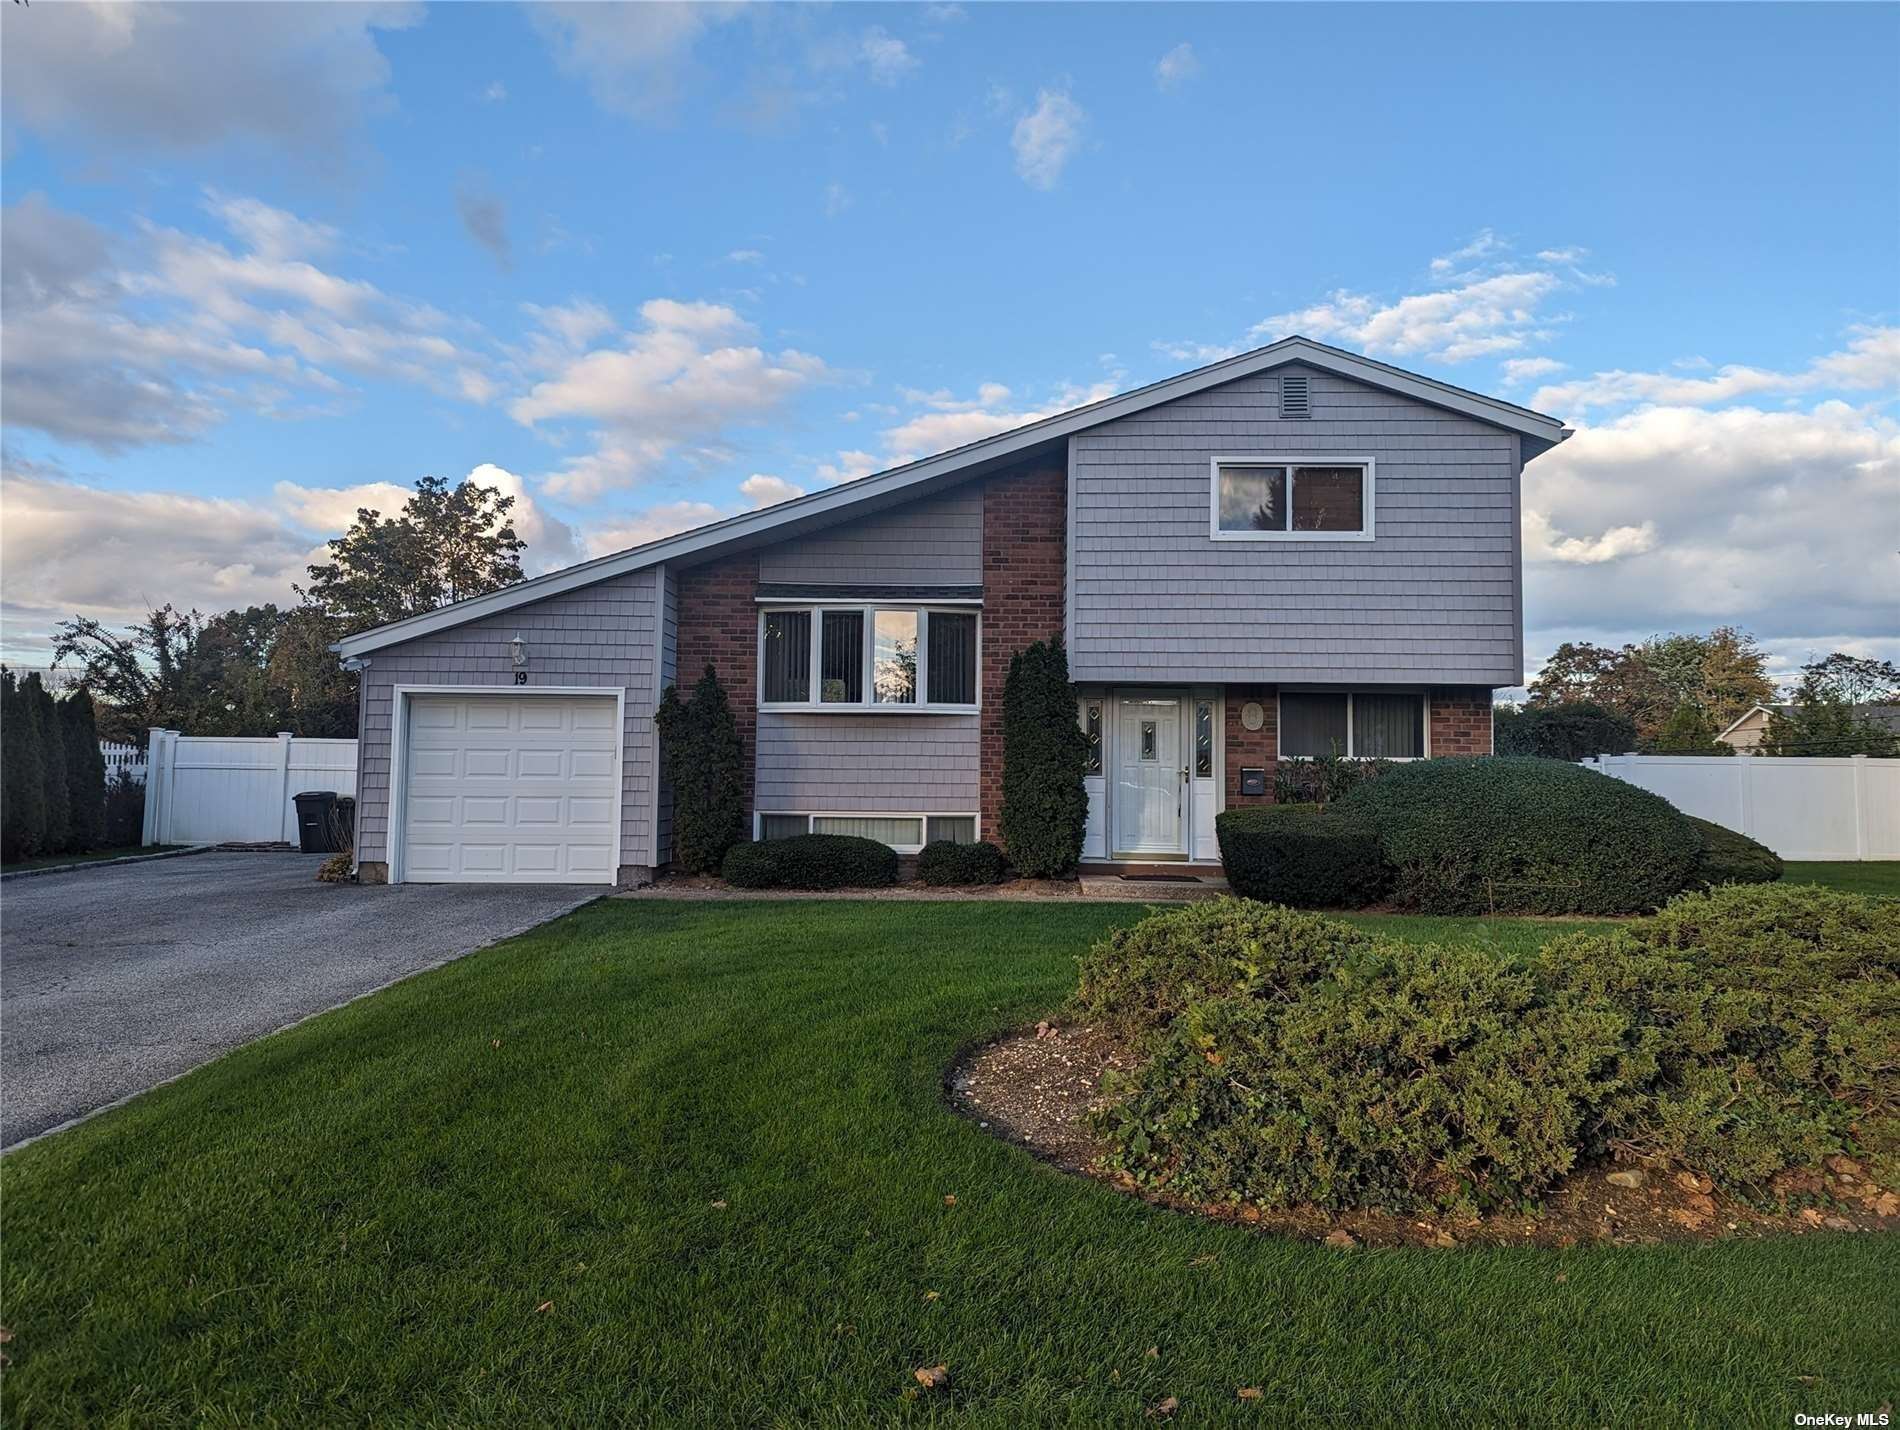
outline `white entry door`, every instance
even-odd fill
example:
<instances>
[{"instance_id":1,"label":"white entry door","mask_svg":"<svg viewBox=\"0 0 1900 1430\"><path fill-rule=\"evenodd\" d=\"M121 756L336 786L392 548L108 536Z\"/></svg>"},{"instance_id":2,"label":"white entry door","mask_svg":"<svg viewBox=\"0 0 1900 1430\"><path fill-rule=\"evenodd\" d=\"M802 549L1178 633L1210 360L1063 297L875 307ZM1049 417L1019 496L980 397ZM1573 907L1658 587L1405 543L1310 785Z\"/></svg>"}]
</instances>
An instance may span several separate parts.
<instances>
[{"instance_id":1,"label":"white entry door","mask_svg":"<svg viewBox=\"0 0 1900 1430\"><path fill-rule=\"evenodd\" d=\"M617 873L621 734L617 700L612 695L417 695L408 697L399 878L418 883L612 883Z\"/></svg>"},{"instance_id":2,"label":"white entry door","mask_svg":"<svg viewBox=\"0 0 1900 1430\"><path fill-rule=\"evenodd\" d=\"M1186 796L1181 704L1177 697L1154 698L1122 697L1117 702L1118 719L1115 746L1116 777L1112 800L1114 834L1112 855L1185 855L1183 809Z\"/></svg>"}]
</instances>

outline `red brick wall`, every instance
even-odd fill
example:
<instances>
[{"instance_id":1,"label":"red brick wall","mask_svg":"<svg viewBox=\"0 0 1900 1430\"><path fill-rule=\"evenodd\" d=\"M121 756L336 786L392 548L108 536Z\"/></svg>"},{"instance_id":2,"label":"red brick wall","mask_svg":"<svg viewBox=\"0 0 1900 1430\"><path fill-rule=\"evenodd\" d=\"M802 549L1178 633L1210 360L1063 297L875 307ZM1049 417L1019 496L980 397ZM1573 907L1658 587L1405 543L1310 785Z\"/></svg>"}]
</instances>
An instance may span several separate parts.
<instances>
[{"instance_id":1,"label":"red brick wall","mask_svg":"<svg viewBox=\"0 0 1900 1430\"><path fill-rule=\"evenodd\" d=\"M1036 641L1061 637L1064 625L1066 518L1066 473L1058 466L1014 470L985 480L983 495L982 709L980 719L980 808L983 837L999 842L1003 759L1003 690L1012 656Z\"/></svg>"},{"instance_id":2,"label":"red brick wall","mask_svg":"<svg viewBox=\"0 0 1900 1430\"><path fill-rule=\"evenodd\" d=\"M754 780L756 726L757 614L758 554L753 550L669 574L677 583L677 624L676 655L677 677L683 693L701 678L708 663L714 667L727 695L743 746L747 810L751 810Z\"/></svg>"},{"instance_id":3,"label":"red brick wall","mask_svg":"<svg viewBox=\"0 0 1900 1430\"><path fill-rule=\"evenodd\" d=\"M1277 751L1277 704L1275 687L1266 685L1230 685L1225 688L1224 742L1225 746L1225 807L1234 808L1271 803ZM1240 792L1242 767L1263 767L1266 773L1267 793L1263 796L1243 796ZM1261 704L1265 718L1261 730L1247 731L1241 721L1241 708L1250 701Z\"/></svg>"},{"instance_id":4,"label":"red brick wall","mask_svg":"<svg viewBox=\"0 0 1900 1430\"><path fill-rule=\"evenodd\" d=\"M1492 690L1488 687L1440 687L1429 689L1429 753L1433 756L1489 754L1493 752Z\"/></svg>"}]
</instances>

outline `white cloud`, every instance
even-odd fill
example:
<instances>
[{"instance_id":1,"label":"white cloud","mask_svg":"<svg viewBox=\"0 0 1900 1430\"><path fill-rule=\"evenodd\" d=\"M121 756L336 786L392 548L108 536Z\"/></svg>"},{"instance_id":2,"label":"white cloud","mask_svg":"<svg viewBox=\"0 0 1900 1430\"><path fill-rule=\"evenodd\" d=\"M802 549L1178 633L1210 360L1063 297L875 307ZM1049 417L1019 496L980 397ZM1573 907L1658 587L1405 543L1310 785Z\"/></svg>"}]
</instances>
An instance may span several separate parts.
<instances>
[{"instance_id":1,"label":"white cloud","mask_svg":"<svg viewBox=\"0 0 1900 1430\"><path fill-rule=\"evenodd\" d=\"M490 83L483 92L483 97L486 102L495 103L507 101L508 91L506 86L501 80L495 80Z\"/></svg>"},{"instance_id":2,"label":"white cloud","mask_svg":"<svg viewBox=\"0 0 1900 1430\"><path fill-rule=\"evenodd\" d=\"M591 557L605 555L643 545L708 523L730 514L708 502L695 500L679 500L648 508L640 512L603 524L590 524L586 541L587 555Z\"/></svg>"},{"instance_id":3,"label":"white cloud","mask_svg":"<svg viewBox=\"0 0 1900 1430\"><path fill-rule=\"evenodd\" d=\"M756 265L764 261L765 255L762 251L755 249L736 249L729 252L725 257L728 262L736 264Z\"/></svg>"},{"instance_id":4,"label":"white cloud","mask_svg":"<svg viewBox=\"0 0 1900 1430\"><path fill-rule=\"evenodd\" d=\"M1826 650L1842 631L1885 641L1900 654L1892 613L1900 606L1900 565L1889 514L1900 511L1900 424L1832 400L1802 412L1655 406L1579 430L1571 439L1527 465L1525 472L1526 620L1533 634L1558 630L1618 635L1734 623L1787 647Z\"/></svg>"},{"instance_id":5,"label":"white cloud","mask_svg":"<svg viewBox=\"0 0 1900 1430\"><path fill-rule=\"evenodd\" d=\"M1184 41L1171 49L1158 60L1155 66L1156 83L1163 91L1170 91L1180 88L1198 76L1200 69L1200 64L1191 43Z\"/></svg>"},{"instance_id":6,"label":"white cloud","mask_svg":"<svg viewBox=\"0 0 1900 1430\"><path fill-rule=\"evenodd\" d=\"M595 451L570 461L548 480L548 491L573 500L590 500L609 488L630 484L682 446L702 447L719 441L728 427L765 420L795 394L826 374L822 360L791 348L769 353L752 341L752 327L733 309L712 303L656 299L642 305L643 328L621 335L615 344L572 354L509 406L511 414L526 426L580 418L603 430Z\"/></svg>"},{"instance_id":7,"label":"white cloud","mask_svg":"<svg viewBox=\"0 0 1900 1430\"><path fill-rule=\"evenodd\" d=\"M1547 272L1532 270L1472 278L1455 286L1385 302L1366 294L1338 290L1321 303L1268 317L1251 330L1250 338L1265 343L1294 333L1342 342L1368 353L1410 357L1427 355L1450 363L1520 349L1552 321L1540 307L1560 285L1560 279Z\"/></svg>"},{"instance_id":8,"label":"white cloud","mask_svg":"<svg viewBox=\"0 0 1900 1430\"><path fill-rule=\"evenodd\" d=\"M860 450L846 450L838 452L835 462L821 463L816 468L816 475L821 482L832 484L859 479L880 470L887 464L871 453Z\"/></svg>"},{"instance_id":9,"label":"white cloud","mask_svg":"<svg viewBox=\"0 0 1900 1430\"><path fill-rule=\"evenodd\" d=\"M0 82L8 121L47 135L78 137L114 157L145 150L187 150L235 140L253 144L274 158L287 154L327 167L348 154L364 115L389 103L390 66L378 46L376 31L408 27L420 18L420 7L404 4L290 5L71 4L35 7L31 24L9 23L0 61Z\"/></svg>"},{"instance_id":10,"label":"white cloud","mask_svg":"<svg viewBox=\"0 0 1900 1430\"><path fill-rule=\"evenodd\" d=\"M827 218L836 218L850 208L853 202L852 196L842 183L834 181L827 184L824 193L824 213Z\"/></svg>"},{"instance_id":11,"label":"white cloud","mask_svg":"<svg viewBox=\"0 0 1900 1430\"><path fill-rule=\"evenodd\" d=\"M1539 389L1532 401L1542 408L1572 412L1644 404L1707 406L1765 394L1787 394L1808 391L1860 391L1881 389L1900 392L1900 326L1852 328L1852 338L1844 348L1814 360L1803 369L1790 372L1740 365L1725 365L1707 376L1687 376L1680 372L1610 371Z\"/></svg>"},{"instance_id":12,"label":"white cloud","mask_svg":"<svg viewBox=\"0 0 1900 1430\"><path fill-rule=\"evenodd\" d=\"M528 11L562 71L583 80L602 108L639 120L667 118L682 96L693 45L709 28L733 20L740 12L738 5L697 3L612 5L585 3L560 3L550 0Z\"/></svg>"},{"instance_id":13,"label":"white cloud","mask_svg":"<svg viewBox=\"0 0 1900 1430\"><path fill-rule=\"evenodd\" d=\"M1070 386L1058 390L1049 403L1027 406L1011 402L1011 389L996 382L980 384L975 398L961 399L947 392L904 392L906 400L925 409L882 433L893 465L944 451L1113 395L1118 389L1114 381L1102 381L1085 388Z\"/></svg>"},{"instance_id":14,"label":"white cloud","mask_svg":"<svg viewBox=\"0 0 1900 1430\"><path fill-rule=\"evenodd\" d=\"M904 41L890 34L879 25L865 30L859 41L859 55L873 82L887 87L895 85L920 63L910 52Z\"/></svg>"},{"instance_id":15,"label":"white cloud","mask_svg":"<svg viewBox=\"0 0 1900 1430\"><path fill-rule=\"evenodd\" d=\"M1589 249L1574 247L1556 248L1539 250L1536 256L1541 261L1558 264L1573 264L1581 261L1588 255Z\"/></svg>"},{"instance_id":16,"label":"white cloud","mask_svg":"<svg viewBox=\"0 0 1900 1430\"><path fill-rule=\"evenodd\" d=\"M777 476L765 474L753 474L740 483L739 490L757 509L778 504L805 494L805 489Z\"/></svg>"},{"instance_id":17,"label":"white cloud","mask_svg":"<svg viewBox=\"0 0 1900 1430\"><path fill-rule=\"evenodd\" d=\"M1506 384L1513 386L1564 370L1566 366L1563 362L1547 357L1512 359L1502 362L1500 370Z\"/></svg>"},{"instance_id":18,"label":"white cloud","mask_svg":"<svg viewBox=\"0 0 1900 1430\"><path fill-rule=\"evenodd\" d=\"M1032 187L1046 190L1054 187L1067 164L1079 147L1087 115L1065 89L1040 90L1036 107L1019 118L1014 127L1011 140L1017 172Z\"/></svg>"},{"instance_id":19,"label":"white cloud","mask_svg":"<svg viewBox=\"0 0 1900 1430\"><path fill-rule=\"evenodd\" d=\"M1434 258L1429 265L1434 277L1443 277L1459 271L1464 266L1493 260L1509 250L1509 244L1487 227L1479 231L1470 242L1449 254Z\"/></svg>"}]
</instances>

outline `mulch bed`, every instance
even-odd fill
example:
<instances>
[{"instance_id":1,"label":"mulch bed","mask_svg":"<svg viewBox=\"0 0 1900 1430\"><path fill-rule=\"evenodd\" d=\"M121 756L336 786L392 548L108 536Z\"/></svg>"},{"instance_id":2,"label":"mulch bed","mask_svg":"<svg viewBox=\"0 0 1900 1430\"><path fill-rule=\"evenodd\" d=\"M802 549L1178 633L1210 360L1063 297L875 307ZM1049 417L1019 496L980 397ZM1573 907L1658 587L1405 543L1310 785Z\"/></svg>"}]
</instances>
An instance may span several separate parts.
<instances>
[{"instance_id":1,"label":"mulch bed","mask_svg":"<svg viewBox=\"0 0 1900 1430\"><path fill-rule=\"evenodd\" d=\"M1692 1173L1638 1167L1602 1166L1579 1169L1546 1196L1539 1215L1498 1214L1472 1219L1407 1216L1368 1211L1332 1212L1314 1208L1283 1210L1184 1202L1105 1171L1098 1164L1108 1145L1086 1122L1085 1115L1108 1104L1100 1089L1104 1071L1132 1069L1139 1060L1089 1027L1058 1027L1045 1022L975 1050L950 1070L946 1087L952 1105L989 1132L1066 1171L1096 1178L1124 1192L1178 1210L1343 1247L1501 1245L1560 1247L1801 1235L1814 1230L1867 1231L1900 1229L1900 1195L1873 1185L1855 1161L1833 1157L1825 1171L1783 1177L1774 1189L1784 1199L1781 1208L1764 1208L1726 1196ZM1612 1174L1640 1184L1626 1187L1606 1180Z\"/></svg>"}]
</instances>

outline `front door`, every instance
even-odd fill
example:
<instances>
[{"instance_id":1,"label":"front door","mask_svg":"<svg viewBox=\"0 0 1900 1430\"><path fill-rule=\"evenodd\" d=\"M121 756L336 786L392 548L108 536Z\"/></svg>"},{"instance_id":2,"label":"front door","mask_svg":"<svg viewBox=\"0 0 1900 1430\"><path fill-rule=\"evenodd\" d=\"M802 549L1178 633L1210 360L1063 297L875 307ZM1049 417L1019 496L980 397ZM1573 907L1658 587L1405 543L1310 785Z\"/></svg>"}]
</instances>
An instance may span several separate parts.
<instances>
[{"instance_id":1,"label":"front door","mask_svg":"<svg viewBox=\"0 0 1900 1430\"><path fill-rule=\"evenodd\" d=\"M1183 839L1186 783L1182 736L1181 702L1178 697L1122 697L1117 701L1116 781L1111 802L1113 813L1113 856L1185 857L1186 849Z\"/></svg>"}]
</instances>

